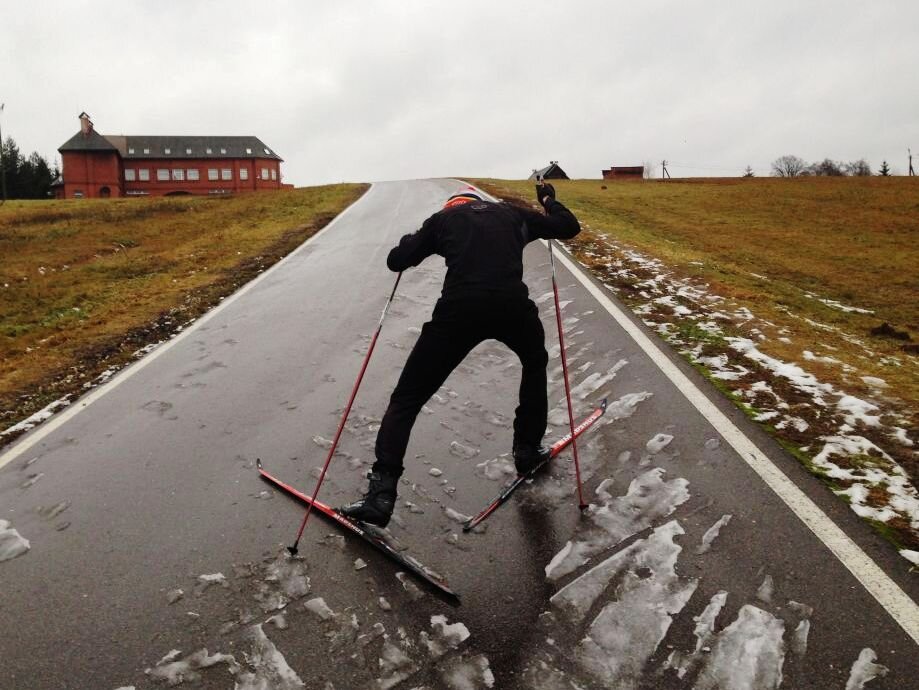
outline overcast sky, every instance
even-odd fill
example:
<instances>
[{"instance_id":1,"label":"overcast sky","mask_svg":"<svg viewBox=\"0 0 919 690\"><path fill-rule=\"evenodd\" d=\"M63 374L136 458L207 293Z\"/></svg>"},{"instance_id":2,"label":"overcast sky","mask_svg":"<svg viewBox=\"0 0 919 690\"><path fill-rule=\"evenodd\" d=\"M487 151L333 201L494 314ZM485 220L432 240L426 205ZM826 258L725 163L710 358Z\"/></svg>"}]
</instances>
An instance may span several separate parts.
<instances>
[{"instance_id":1,"label":"overcast sky","mask_svg":"<svg viewBox=\"0 0 919 690\"><path fill-rule=\"evenodd\" d=\"M644 163L669 159L673 175L739 175L747 165L766 175L773 159L788 152L809 160L866 158L875 169L885 158L895 170L905 173L907 145L919 152L919 3L914 0L829 0L583 1L554 2L493 0L478 2L338 0L334 2L197 2L69 1L65 3L9 2L0 7L0 102L6 102L0 125L26 155L35 149L53 162L57 148L79 129L78 114L85 109L102 134L255 134L284 158L284 179L297 185L457 175L520 178L556 159L572 177L599 177L603 167Z\"/></svg>"}]
</instances>

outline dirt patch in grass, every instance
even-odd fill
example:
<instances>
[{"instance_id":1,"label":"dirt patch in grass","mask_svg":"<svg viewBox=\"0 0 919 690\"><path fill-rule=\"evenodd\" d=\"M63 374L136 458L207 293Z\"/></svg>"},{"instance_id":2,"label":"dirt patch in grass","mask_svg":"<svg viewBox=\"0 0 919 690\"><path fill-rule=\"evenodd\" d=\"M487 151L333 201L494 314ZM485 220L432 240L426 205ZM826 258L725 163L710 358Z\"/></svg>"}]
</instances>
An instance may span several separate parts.
<instances>
[{"instance_id":1,"label":"dirt patch in grass","mask_svg":"<svg viewBox=\"0 0 919 690\"><path fill-rule=\"evenodd\" d=\"M245 195L227 199L125 199L101 201L19 202L0 207L0 254L6 257L0 270L0 443L7 444L32 427L24 421L59 400L65 403L111 377L118 370L179 331L311 237L367 189L367 185L338 185Z\"/></svg>"},{"instance_id":2,"label":"dirt patch in grass","mask_svg":"<svg viewBox=\"0 0 919 690\"><path fill-rule=\"evenodd\" d=\"M571 253L650 327L672 345L834 491L856 489L844 497L856 511L885 526L883 532L902 548L919 547L919 361L915 356L919 326L919 249L915 242L915 179L899 178L888 184L886 180L749 180L603 184L592 180L558 182L558 195L580 218L583 232L565 245ZM532 183L488 180L475 182L495 196L531 206Z\"/></svg>"}]
</instances>

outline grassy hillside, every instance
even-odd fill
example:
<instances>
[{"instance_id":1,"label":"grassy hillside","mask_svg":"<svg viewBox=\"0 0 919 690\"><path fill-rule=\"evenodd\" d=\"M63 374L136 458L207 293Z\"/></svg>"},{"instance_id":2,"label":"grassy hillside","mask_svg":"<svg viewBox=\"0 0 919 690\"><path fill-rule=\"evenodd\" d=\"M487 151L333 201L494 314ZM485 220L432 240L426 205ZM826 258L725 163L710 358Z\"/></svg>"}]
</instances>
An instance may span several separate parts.
<instances>
[{"instance_id":1,"label":"grassy hillside","mask_svg":"<svg viewBox=\"0 0 919 690\"><path fill-rule=\"evenodd\" d=\"M919 550L919 376L919 180L903 177L695 180L624 182L589 180L557 182L558 197L576 213L584 229L568 246L578 259L650 325L848 501L862 515L892 530L893 541ZM479 185L498 196L530 203L534 198L532 182L480 179Z\"/></svg>"},{"instance_id":2,"label":"grassy hillside","mask_svg":"<svg viewBox=\"0 0 919 690\"><path fill-rule=\"evenodd\" d=\"M0 431L53 401L84 386L110 367L116 367L131 359L136 350L167 336L298 246L364 192L364 185L337 185L218 198L186 197L182 198L7 202L0 209Z\"/></svg>"}]
</instances>

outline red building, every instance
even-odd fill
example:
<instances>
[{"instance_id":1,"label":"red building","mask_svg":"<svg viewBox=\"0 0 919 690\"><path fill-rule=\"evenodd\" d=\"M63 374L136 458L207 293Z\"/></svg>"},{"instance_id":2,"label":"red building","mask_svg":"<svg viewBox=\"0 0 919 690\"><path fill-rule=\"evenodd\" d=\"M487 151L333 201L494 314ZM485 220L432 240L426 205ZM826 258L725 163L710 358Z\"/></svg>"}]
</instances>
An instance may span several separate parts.
<instances>
[{"instance_id":1,"label":"red building","mask_svg":"<svg viewBox=\"0 0 919 690\"><path fill-rule=\"evenodd\" d=\"M644 166L611 166L611 168L602 170L602 179L643 179L644 173Z\"/></svg>"},{"instance_id":2,"label":"red building","mask_svg":"<svg viewBox=\"0 0 919 690\"><path fill-rule=\"evenodd\" d=\"M62 177L55 186L55 197L60 198L93 198L98 197L229 194L245 191L270 190L292 186L281 183L280 157L255 136L157 136L103 135L95 131L89 116L85 112L80 115L80 131L58 149L62 157Z\"/></svg>"}]
</instances>

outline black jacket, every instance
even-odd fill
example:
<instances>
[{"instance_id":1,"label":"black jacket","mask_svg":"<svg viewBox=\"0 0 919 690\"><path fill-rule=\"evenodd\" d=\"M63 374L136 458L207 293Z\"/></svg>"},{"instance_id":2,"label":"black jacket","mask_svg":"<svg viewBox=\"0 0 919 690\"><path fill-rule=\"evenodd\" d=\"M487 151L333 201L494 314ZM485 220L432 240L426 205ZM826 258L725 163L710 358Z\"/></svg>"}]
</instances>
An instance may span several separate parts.
<instances>
[{"instance_id":1,"label":"black jacket","mask_svg":"<svg viewBox=\"0 0 919 690\"><path fill-rule=\"evenodd\" d=\"M473 201L459 206L443 210L429 217L417 232L403 236L397 246L390 251L386 262L390 270L399 272L419 264L434 253L445 258L447 272L442 290L442 298L481 296L498 293L527 296L527 288L523 282L522 252L527 243L537 239L569 239L579 234L580 226L574 215L559 201L550 201L546 215L500 203Z\"/></svg>"}]
</instances>

